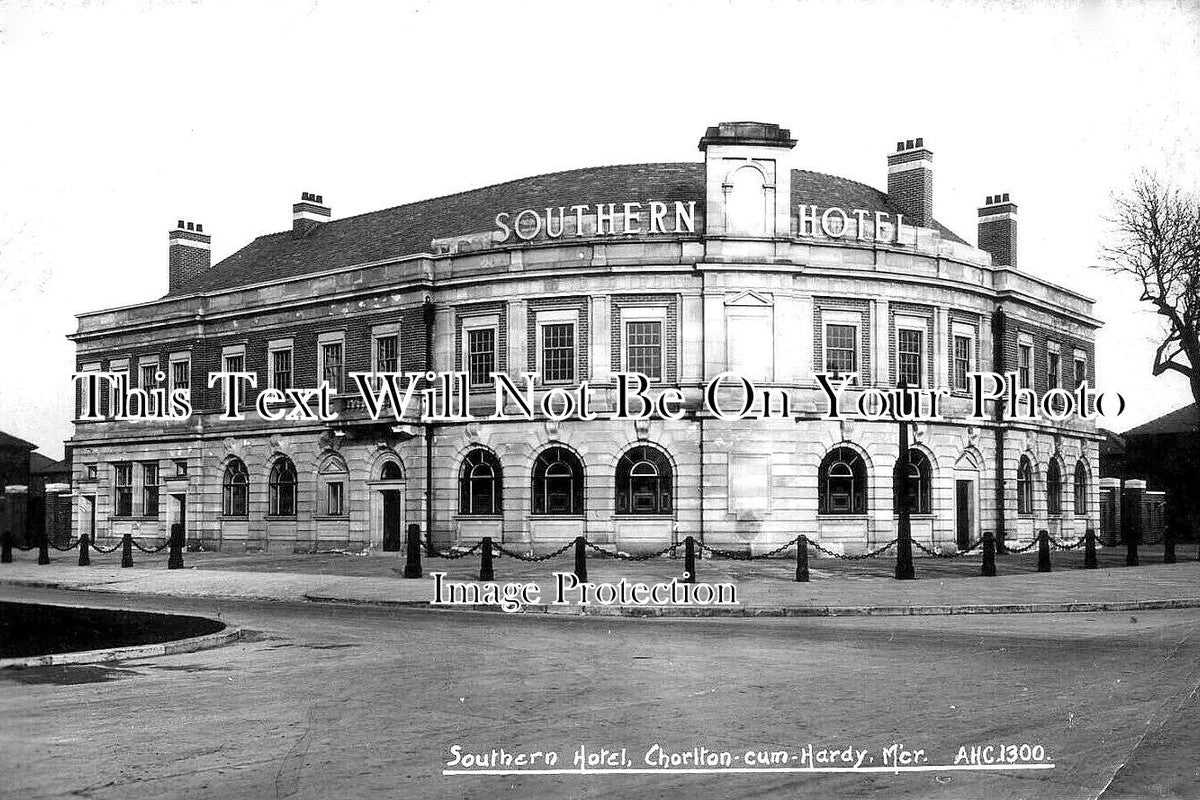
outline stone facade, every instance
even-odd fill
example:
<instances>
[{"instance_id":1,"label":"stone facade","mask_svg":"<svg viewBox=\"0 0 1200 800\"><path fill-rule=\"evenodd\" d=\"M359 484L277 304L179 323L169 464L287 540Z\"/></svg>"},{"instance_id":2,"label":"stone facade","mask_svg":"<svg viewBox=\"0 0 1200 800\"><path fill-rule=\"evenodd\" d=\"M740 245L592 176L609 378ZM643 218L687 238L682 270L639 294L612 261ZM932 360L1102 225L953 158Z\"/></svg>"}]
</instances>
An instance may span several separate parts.
<instances>
[{"instance_id":1,"label":"stone facade","mask_svg":"<svg viewBox=\"0 0 1200 800\"><path fill-rule=\"evenodd\" d=\"M359 261L346 252L343 265L263 279L281 269L276 261L251 262L259 242L210 270L245 273L227 285L172 292L155 302L81 316L76 340L79 370L127 368L136 387L144 365L155 365L170 383L173 363L189 361L194 414L187 421L80 421L73 439L76 533L93 525L100 541L127 533L158 540L182 520L190 541L209 548L285 551L397 547L399 533L414 523L440 547L470 543L485 535L538 550L554 549L578 534L632 551L656 550L691 534L714 546L764 553L802 533L832 549L853 553L890 541L896 533L892 474L899 450L896 423L825 420L815 374L829 363L830 324L853 331L852 358L862 386L894 387L898 371L897 331L920 332L920 375L925 386L949 386L955 374L956 336L968 342L972 370L1013 369L1028 342L1034 387L1046 389L1050 350L1060 352L1059 386L1074 387L1076 358L1094 381L1092 301L1043 279L1001 265L932 222L926 227L900 226L888 242L866 237L866 229L843 236L800 235L792 203L802 190L805 202L890 214L898 208L882 193L849 181L793 170L792 141L769 125L749 136L735 123L708 129L702 169L663 165L672 182L668 200L696 202L695 231L600 236L594 218L584 217L580 235L501 240L472 218L448 217L425 251ZM275 350L287 347L293 385L311 387L322 377L322 344L342 342L342 373L373 370L380 336L395 336L400 370L466 370L466 331L490 328L494 368L516 379L543 364L542 325L572 324L574 384L586 379L598 393L597 411L614 408L613 373L627 363L631 321L659 322L662 375L650 393L678 387L689 411L682 420L491 421L492 392L472 393L470 423L372 422L352 393L336 399L337 422L263 422L249 409L245 421L217 420L218 401L203 379L234 351L267 383ZM929 508L913 517L915 540L950 549L992 530L1023 541L1041 529L1069 538L1098 525L1098 438L1092 423L968 421L968 397L955 391L941 421L912 425L912 446L928 459ZM704 384L726 370L750 373L761 387L790 393L792 418L725 421L702 410ZM669 470L670 496L652 513L618 512L617 473L623 454L640 447L655 447ZM582 507L568 514L534 514L534 461L558 446L582 464ZM836 448L847 448L865 463L865 507L849 514L821 508L822 460ZM483 448L501 469L497 513L463 513L465 458ZM371 224L369 216L308 225L302 238L285 233L293 262L338 246ZM544 191L588 205L623 200L585 181L564 190L567 174L529 179ZM295 509L273 508L271 474L285 458L296 469ZM239 461L246 469L246 508L228 506L228 469ZM1016 478L1022 455L1033 465L1032 507L1018 508ZM1046 499L1047 466L1054 458L1063 477L1061 509L1052 515ZM637 165L638 200L654 196L653 165ZM519 210L505 201L501 186L486 189L496 212ZM1073 482L1079 461L1088 480L1076 508ZM512 203L529 203L530 188L514 181ZM648 204L627 211L649 231ZM336 514L328 483L344 486ZM813 198L813 185L828 185L828 196Z\"/></svg>"}]
</instances>

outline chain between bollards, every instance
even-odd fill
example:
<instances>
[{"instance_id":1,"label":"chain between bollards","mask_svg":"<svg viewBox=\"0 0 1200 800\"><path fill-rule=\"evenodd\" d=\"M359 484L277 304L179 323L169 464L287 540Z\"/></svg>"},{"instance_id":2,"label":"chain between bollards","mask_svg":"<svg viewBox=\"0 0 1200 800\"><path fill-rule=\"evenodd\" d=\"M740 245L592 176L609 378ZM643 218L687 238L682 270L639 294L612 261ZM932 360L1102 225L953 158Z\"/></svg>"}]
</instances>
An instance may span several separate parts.
<instances>
[{"instance_id":1,"label":"chain between bollards","mask_svg":"<svg viewBox=\"0 0 1200 800\"><path fill-rule=\"evenodd\" d=\"M406 541L406 561L403 578L421 578L423 574L421 563L421 552L420 529L415 522L408 526Z\"/></svg>"},{"instance_id":2,"label":"chain between bollards","mask_svg":"<svg viewBox=\"0 0 1200 800\"><path fill-rule=\"evenodd\" d=\"M12 543L11 532L6 530L0 536L0 563L12 563L13 559L12 552Z\"/></svg>"},{"instance_id":3,"label":"chain between bollards","mask_svg":"<svg viewBox=\"0 0 1200 800\"><path fill-rule=\"evenodd\" d=\"M994 535L991 531L985 531L983 537L984 541L981 574L985 577L994 577L997 575L996 562L996 543Z\"/></svg>"},{"instance_id":4,"label":"chain between bollards","mask_svg":"<svg viewBox=\"0 0 1200 800\"><path fill-rule=\"evenodd\" d=\"M809 567L808 539L806 535L800 535L797 540L796 569L795 582L808 582L810 578Z\"/></svg>"},{"instance_id":5,"label":"chain between bollards","mask_svg":"<svg viewBox=\"0 0 1200 800\"><path fill-rule=\"evenodd\" d=\"M685 556L684 579L684 583L696 583L696 558L695 541L693 537L689 535L685 539Z\"/></svg>"},{"instance_id":6,"label":"chain between bollards","mask_svg":"<svg viewBox=\"0 0 1200 800\"><path fill-rule=\"evenodd\" d=\"M90 566L89 541L89 537L87 533L82 533L79 538L79 547L78 566Z\"/></svg>"},{"instance_id":7,"label":"chain between bollards","mask_svg":"<svg viewBox=\"0 0 1200 800\"><path fill-rule=\"evenodd\" d=\"M1043 530L1038 533L1038 555L1037 572L1051 572L1050 549L1049 535L1047 530Z\"/></svg>"}]
</instances>

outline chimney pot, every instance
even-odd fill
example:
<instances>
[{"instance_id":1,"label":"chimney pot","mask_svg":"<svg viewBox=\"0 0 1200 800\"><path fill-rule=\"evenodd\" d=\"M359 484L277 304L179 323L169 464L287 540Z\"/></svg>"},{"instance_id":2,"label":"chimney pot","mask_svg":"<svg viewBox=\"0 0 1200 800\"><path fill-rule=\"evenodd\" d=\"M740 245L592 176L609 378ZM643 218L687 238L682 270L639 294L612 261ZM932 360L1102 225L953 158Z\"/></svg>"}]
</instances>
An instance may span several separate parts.
<instances>
[{"instance_id":1,"label":"chimney pot","mask_svg":"<svg viewBox=\"0 0 1200 800\"><path fill-rule=\"evenodd\" d=\"M896 151L901 153L904 149L904 142L902 141L898 141L897 144Z\"/></svg>"},{"instance_id":2,"label":"chimney pot","mask_svg":"<svg viewBox=\"0 0 1200 800\"><path fill-rule=\"evenodd\" d=\"M907 140L906 143L906 149L913 149L914 145L914 140Z\"/></svg>"},{"instance_id":3,"label":"chimney pot","mask_svg":"<svg viewBox=\"0 0 1200 800\"><path fill-rule=\"evenodd\" d=\"M201 233L203 232L203 225L198 223L196 226L196 232Z\"/></svg>"},{"instance_id":4,"label":"chimney pot","mask_svg":"<svg viewBox=\"0 0 1200 800\"><path fill-rule=\"evenodd\" d=\"M917 148L923 147L923 138L917 138L915 142Z\"/></svg>"},{"instance_id":5,"label":"chimney pot","mask_svg":"<svg viewBox=\"0 0 1200 800\"><path fill-rule=\"evenodd\" d=\"M180 219L177 224L178 229L182 229L186 226L184 220Z\"/></svg>"},{"instance_id":6,"label":"chimney pot","mask_svg":"<svg viewBox=\"0 0 1200 800\"><path fill-rule=\"evenodd\" d=\"M1010 197L1009 193L1004 193L1003 196L1003 201L1005 202L1009 202Z\"/></svg>"},{"instance_id":7,"label":"chimney pot","mask_svg":"<svg viewBox=\"0 0 1200 800\"><path fill-rule=\"evenodd\" d=\"M203 232L203 225L180 219L175 230L169 232L168 269L168 290L172 293L177 292L194 278L208 270L211 264L211 237Z\"/></svg>"}]
</instances>

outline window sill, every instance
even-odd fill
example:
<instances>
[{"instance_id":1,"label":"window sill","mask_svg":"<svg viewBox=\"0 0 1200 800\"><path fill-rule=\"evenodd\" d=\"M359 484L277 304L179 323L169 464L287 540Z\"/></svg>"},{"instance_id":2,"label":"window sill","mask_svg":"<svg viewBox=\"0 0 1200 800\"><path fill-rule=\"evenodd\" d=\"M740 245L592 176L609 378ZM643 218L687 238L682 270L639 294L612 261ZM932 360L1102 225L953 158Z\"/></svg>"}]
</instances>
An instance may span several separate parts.
<instances>
[{"instance_id":1,"label":"window sill","mask_svg":"<svg viewBox=\"0 0 1200 800\"><path fill-rule=\"evenodd\" d=\"M584 513L574 514L553 514L531 513L531 518L545 520L558 520L583 521L585 517Z\"/></svg>"},{"instance_id":2,"label":"window sill","mask_svg":"<svg viewBox=\"0 0 1200 800\"><path fill-rule=\"evenodd\" d=\"M223 515L218 518L222 521L239 522L249 522L249 515Z\"/></svg>"},{"instance_id":3,"label":"window sill","mask_svg":"<svg viewBox=\"0 0 1200 800\"><path fill-rule=\"evenodd\" d=\"M858 520L867 520L870 518L869 514L861 512L859 513L847 513L827 512L817 514L817 520L837 520L841 519Z\"/></svg>"},{"instance_id":4,"label":"window sill","mask_svg":"<svg viewBox=\"0 0 1200 800\"><path fill-rule=\"evenodd\" d=\"M266 517L267 521L273 521L294 522L298 521L298 515L272 515L268 514Z\"/></svg>"},{"instance_id":5,"label":"window sill","mask_svg":"<svg viewBox=\"0 0 1200 800\"><path fill-rule=\"evenodd\" d=\"M313 519L316 521L329 522L342 522L349 523L349 514L333 515L325 514L327 515L314 515Z\"/></svg>"},{"instance_id":6,"label":"window sill","mask_svg":"<svg viewBox=\"0 0 1200 800\"><path fill-rule=\"evenodd\" d=\"M931 512L919 513L913 512L909 515L911 519L915 519L928 520L933 519L937 516ZM900 515L894 511L892 517L898 520Z\"/></svg>"},{"instance_id":7,"label":"window sill","mask_svg":"<svg viewBox=\"0 0 1200 800\"><path fill-rule=\"evenodd\" d=\"M477 514L459 513L454 516L454 519L459 520L501 521L504 519L503 514Z\"/></svg>"},{"instance_id":8,"label":"window sill","mask_svg":"<svg viewBox=\"0 0 1200 800\"><path fill-rule=\"evenodd\" d=\"M620 520L660 520L669 521L675 519L673 512L660 512L652 513L646 512L642 513L636 512L619 512L614 514L614 518Z\"/></svg>"}]
</instances>

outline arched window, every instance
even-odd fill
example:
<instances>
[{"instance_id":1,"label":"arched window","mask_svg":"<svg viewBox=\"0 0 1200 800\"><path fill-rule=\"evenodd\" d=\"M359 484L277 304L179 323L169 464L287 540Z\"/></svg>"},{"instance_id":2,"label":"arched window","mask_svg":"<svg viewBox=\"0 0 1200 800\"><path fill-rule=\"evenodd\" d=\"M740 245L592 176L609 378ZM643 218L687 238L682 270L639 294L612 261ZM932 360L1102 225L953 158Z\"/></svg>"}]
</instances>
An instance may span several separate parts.
<instances>
[{"instance_id":1,"label":"arched window","mask_svg":"<svg viewBox=\"0 0 1200 800\"><path fill-rule=\"evenodd\" d=\"M851 448L839 447L829 452L822 461L819 471L819 513L828 514L866 514L867 480L866 464L860 455Z\"/></svg>"},{"instance_id":2,"label":"arched window","mask_svg":"<svg viewBox=\"0 0 1200 800\"><path fill-rule=\"evenodd\" d=\"M235 458L229 462L225 470L222 483L222 493L223 497L222 512L223 516L246 516L248 504L248 474L244 463L239 459Z\"/></svg>"},{"instance_id":3,"label":"arched window","mask_svg":"<svg viewBox=\"0 0 1200 800\"><path fill-rule=\"evenodd\" d=\"M268 514L272 516L294 516L296 512L296 495L297 477L295 468L291 460L286 457L280 457L272 467L269 477L269 501Z\"/></svg>"},{"instance_id":4,"label":"arched window","mask_svg":"<svg viewBox=\"0 0 1200 800\"><path fill-rule=\"evenodd\" d=\"M909 452L908 483L907 487L910 494L910 512L914 514L931 514L931 489L932 469L929 459L921 449L912 448ZM899 514L901 509L902 481L900 460L898 458L893 473L893 497L894 513Z\"/></svg>"},{"instance_id":5,"label":"arched window","mask_svg":"<svg viewBox=\"0 0 1200 800\"><path fill-rule=\"evenodd\" d=\"M502 470L497 458L490 450L478 448L468 453L461 466L459 488L459 513L465 515L489 515L500 514L502 510Z\"/></svg>"},{"instance_id":6,"label":"arched window","mask_svg":"<svg viewBox=\"0 0 1200 800\"><path fill-rule=\"evenodd\" d=\"M1033 511L1033 475L1032 466L1027 456L1022 455L1019 462L1017 473L1017 495L1018 513L1024 515L1031 515Z\"/></svg>"},{"instance_id":7,"label":"arched window","mask_svg":"<svg viewBox=\"0 0 1200 800\"><path fill-rule=\"evenodd\" d=\"M1074 472L1074 503L1073 510L1075 515L1086 515L1088 512L1088 472L1083 460L1078 460Z\"/></svg>"},{"instance_id":8,"label":"arched window","mask_svg":"<svg viewBox=\"0 0 1200 800\"><path fill-rule=\"evenodd\" d=\"M535 461L532 474L533 492L532 514L553 514L576 515L582 514L584 509L584 475L582 464L572 452L562 447L551 447L542 452Z\"/></svg>"},{"instance_id":9,"label":"arched window","mask_svg":"<svg viewBox=\"0 0 1200 800\"><path fill-rule=\"evenodd\" d=\"M345 462L340 456L330 455L321 465L318 476L318 481L320 489L318 513L333 517L345 516L348 512L346 498L346 493L348 473Z\"/></svg>"},{"instance_id":10,"label":"arched window","mask_svg":"<svg viewBox=\"0 0 1200 800\"><path fill-rule=\"evenodd\" d=\"M1047 502L1047 510L1049 514L1062 514L1062 493L1063 487L1061 470L1057 458L1051 458L1047 470L1046 482Z\"/></svg>"},{"instance_id":11,"label":"arched window","mask_svg":"<svg viewBox=\"0 0 1200 800\"><path fill-rule=\"evenodd\" d=\"M380 480L403 480L403 470L399 463L390 459L384 463L381 469Z\"/></svg>"},{"instance_id":12,"label":"arched window","mask_svg":"<svg viewBox=\"0 0 1200 800\"><path fill-rule=\"evenodd\" d=\"M668 514L672 512L673 473L671 465L666 455L655 447L637 446L626 452L619 460L616 471L616 514Z\"/></svg>"}]
</instances>

